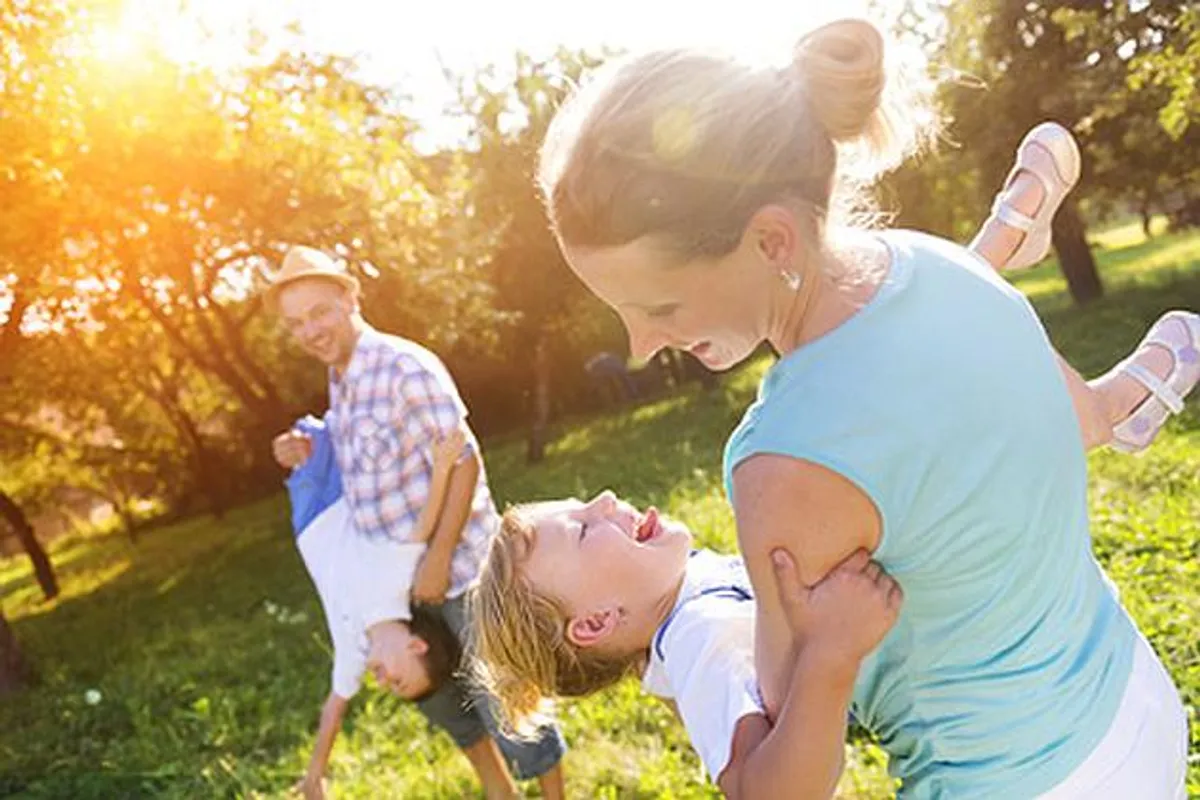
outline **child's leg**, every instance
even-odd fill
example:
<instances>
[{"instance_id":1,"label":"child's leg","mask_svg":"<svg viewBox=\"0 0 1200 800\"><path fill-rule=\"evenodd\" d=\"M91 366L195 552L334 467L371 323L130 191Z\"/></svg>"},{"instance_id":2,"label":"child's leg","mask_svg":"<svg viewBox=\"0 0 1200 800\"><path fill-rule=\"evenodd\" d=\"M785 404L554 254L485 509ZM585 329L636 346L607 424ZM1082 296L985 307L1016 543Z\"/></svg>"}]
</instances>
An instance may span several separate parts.
<instances>
[{"instance_id":1,"label":"child's leg","mask_svg":"<svg viewBox=\"0 0 1200 800\"><path fill-rule=\"evenodd\" d=\"M1054 354L1063 374L1077 418L1086 450L1091 450L1108 443L1112 439L1114 420L1106 408L1104 392L1086 382L1079 374L1056 350Z\"/></svg>"},{"instance_id":2,"label":"child's leg","mask_svg":"<svg viewBox=\"0 0 1200 800\"><path fill-rule=\"evenodd\" d=\"M566 797L564 776L561 763L555 765L551 770L538 776L538 782L542 795L543 800L562 800Z\"/></svg>"},{"instance_id":3,"label":"child's leg","mask_svg":"<svg viewBox=\"0 0 1200 800\"><path fill-rule=\"evenodd\" d=\"M998 270L1009 268L1015 258L1018 268L1043 257L1049 246L1049 225L1067 191L1072 187L1079 173L1077 150L1063 146L1063 136L1070 136L1064 129L1049 129L1048 145L1039 141L1038 128L1020 144L1016 164L991 213L969 247ZM1143 381L1131 376L1129 364L1143 368L1160 381L1177 373L1175 352L1186 352L1187 341L1166 343L1155 342L1152 335L1139 346L1131 357L1095 380L1087 382L1056 352L1056 356L1068 387L1087 450L1113 441L1114 427L1123 423L1149 399L1151 393ZM1174 387L1185 395L1196 382L1185 375ZM1152 430L1138 433L1145 441L1124 449L1142 449L1153 437ZM1007 220L1025 221L1023 226L1010 224ZM1159 427L1166 414L1156 419Z\"/></svg>"},{"instance_id":4,"label":"child's leg","mask_svg":"<svg viewBox=\"0 0 1200 800\"><path fill-rule=\"evenodd\" d=\"M479 778L487 800L507 800L518 797L517 786L509 772L495 740L489 736L485 736L473 744L462 748L462 752L468 759Z\"/></svg>"},{"instance_id":5,"label":"child's leg","mask_svg":"<svg viewBox=\"0 0 1200 800\"><path fill-rule=\"evenodd\" d=\"M1001 271L1008 268L1010 258L1015 254L1027 234L1018 228L1005 224L993 210L981 227L968 248L984 258L994 269ZM1032 218L1047 214L1052 217L1058 208L1041 210L1046 194L1040 181L1029 170L1020 170L997 197L997 203L1003 203Z\"/></svg>"},{"instance_id":6,"label":"child's leg","mask_svg":"<svg viewBox=\"0 0 1200 800\"><path fill-rule=\"evenodd\" d=\"M1029 131L1017 148L1016 157L1005 183L993 204L992 211L969 247L999 270L1019 270L1032 266L1046 257L1052 242L1051 223L1063 201L1080 179L1082 158L1071 131L1056 123L1042 123Z\"/></svg>"}]
</instances>

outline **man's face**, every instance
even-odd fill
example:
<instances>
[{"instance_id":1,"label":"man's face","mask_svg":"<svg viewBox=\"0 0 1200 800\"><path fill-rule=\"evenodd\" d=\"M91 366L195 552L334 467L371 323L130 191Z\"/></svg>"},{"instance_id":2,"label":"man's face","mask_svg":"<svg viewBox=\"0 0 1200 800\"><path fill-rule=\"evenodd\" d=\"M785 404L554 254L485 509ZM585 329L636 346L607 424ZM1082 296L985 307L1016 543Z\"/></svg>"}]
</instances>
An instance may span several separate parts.
<instances>
[{"instance_id":1,"label":"man's face","mask_svg":"<svg viewBox=\"0 0 1200 800\"><path fill-rule=\"evenodd\" d=\"M356 302L347 290L335 282L318 278L304 278L280 288L278 295L278 310L283 325L293 339L304 351L328 366L343 368L349 363L357 338L353 318L356 311Z\"/></svg>"},{"instance_id":2,"label":"man's face","mask_svg":"<svg viewBox=\"0 0 1200 800\"><path fill-rule=\"evenodd\" d=\"M428 649L427 642L413 634L407 624L397 621L381 623L372 627L369 635L370 641L367 668L373 672L379 685L406 700L413 700L427 693L431 686L431 680L426 667L424 657Z\"/></svg>"}]
</instances>

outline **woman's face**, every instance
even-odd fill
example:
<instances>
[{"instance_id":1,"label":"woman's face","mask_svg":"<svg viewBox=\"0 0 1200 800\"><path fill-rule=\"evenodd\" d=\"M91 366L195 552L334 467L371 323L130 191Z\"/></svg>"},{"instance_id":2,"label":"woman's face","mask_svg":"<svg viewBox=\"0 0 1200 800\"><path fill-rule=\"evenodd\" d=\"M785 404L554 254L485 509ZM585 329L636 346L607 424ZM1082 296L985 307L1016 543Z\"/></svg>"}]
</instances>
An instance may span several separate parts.
<instances>
[{"instance_id":1,"label":"woman's face","mask_svg":"<svg viewBox=\"0 0 1200 800\"><path fill-rule=\"evenodd\" d=\"M679 264L651 237L643 237L622 246L598 248L564 248L571 268L590 290L616 312L627 330L632 356L646 361L664 347L690 352L708 368L718 370L729 369L750 355L766 337L771 293L779 283L778 270L767 269L751 243L745 243L727 255Z\"/></svg>"}]
</instances>

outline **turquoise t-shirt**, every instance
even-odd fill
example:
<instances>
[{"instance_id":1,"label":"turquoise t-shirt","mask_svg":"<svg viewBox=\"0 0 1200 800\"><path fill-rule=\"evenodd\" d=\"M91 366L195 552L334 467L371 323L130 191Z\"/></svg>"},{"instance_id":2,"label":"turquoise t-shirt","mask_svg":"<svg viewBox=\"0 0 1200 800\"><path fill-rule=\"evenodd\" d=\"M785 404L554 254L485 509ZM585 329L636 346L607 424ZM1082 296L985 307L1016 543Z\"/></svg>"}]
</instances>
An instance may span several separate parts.
<instances>
[{"instance_id":1,"label":"turquoise t-shirt","mask_svg":"<svg viewBox=\"0 0 1200 800\"><path fill-rule=\"evenodd\" d=\"M969 251L924 234L896 231L880 235L892 251L888 275L867 306L830 333L786 355L771 370L725 449L726 488L738 463L758 453L782 454L825 466L855 483L874 502L883 524L876 558L900 582L906 597L899 622L861 667L851 710L882 742L906 798L1029 797L1053 787L1085 759L1112 722L1130 672L1136 630L1091 552L1086 500L1086 462L1078 422L1044 330L1028 301Z\"/></svg>"}]
</instances>

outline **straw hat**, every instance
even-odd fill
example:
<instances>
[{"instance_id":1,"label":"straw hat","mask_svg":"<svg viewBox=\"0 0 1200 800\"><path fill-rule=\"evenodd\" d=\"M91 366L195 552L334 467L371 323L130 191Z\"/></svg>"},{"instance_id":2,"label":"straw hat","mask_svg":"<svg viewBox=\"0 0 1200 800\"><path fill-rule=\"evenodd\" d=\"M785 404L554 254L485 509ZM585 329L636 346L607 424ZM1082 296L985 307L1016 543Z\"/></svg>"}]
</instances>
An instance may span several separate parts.
<instances>
[{"instance_id":1,"label":"straw hat","mask_svg":"<svg viewBox=\"0 0 1200 800\"><path fill-rule=\"evenodd\" d=\"M322 251L304 246L294 246L287 253L279 270L269 277L264 299L269 308L276 308L279 290L289 284L305 278L318 278L328 280L340 285L356 297L361 286L357 280L338 267L332 259Z\"/></svg>"}]
</instances>

